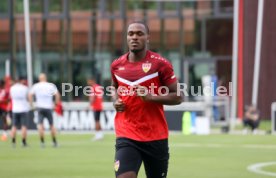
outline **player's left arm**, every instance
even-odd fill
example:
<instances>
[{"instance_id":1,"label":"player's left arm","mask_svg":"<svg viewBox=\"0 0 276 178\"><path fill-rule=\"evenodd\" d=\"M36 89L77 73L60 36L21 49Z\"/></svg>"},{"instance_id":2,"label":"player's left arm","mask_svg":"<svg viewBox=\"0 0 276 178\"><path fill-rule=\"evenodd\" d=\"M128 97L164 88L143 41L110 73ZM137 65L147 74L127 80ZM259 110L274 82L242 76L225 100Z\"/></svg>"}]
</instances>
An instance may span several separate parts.
<instances>
[{"instance_id":1,"label":"player's left arm","mask_svg":"<svg viewBox=\"0 0 276 178\"><path fill-rule=\"evenodd\" d=\"M55 104L58 105L56 104L60 103L61 99L61 96L59 92L57 90L57 94L56 92L54 96L55 98Z\"/></svg>"},{"instance_id":2,"label":"player's left arm","mask_svg":"<svg viewBox=\"0 0 276 178\"><path fill-rule=\"evenodd\" d=\"M52 92L54 97L55 105L59 104L61 101L61 96L56 86L57 85L52 84Z\"/></svg>"},{"instance_id":3,"label":"player's left arm","mask_svg":"<svg viewBox=\"0 0 276 178\"><path fill-rule=\"evenodd\" d=\"M145 87L139 86L135 86L137 87L136 90L137 96L140 96L144 101L155 102L166 105L176 105L181 104L181 103L183 100L183 93L181 92L177 92L177 81L175 81L167 86L168 92L161 95L155 95L150 93L146 91Z\"/></svg>"},{"instance_id":4,"label":"player's left arm","mask_svg":"<svg viewBox=\"0 0 276 178\"><path fill-rule=\"evenodd\" d=\"M32 109L34 109L34 103L33 98L34 94L34 90L32 87L30 91L28 91L28 97L27 95L28 99L28 103L29 102Z\"/></svg>"}]
</instances>

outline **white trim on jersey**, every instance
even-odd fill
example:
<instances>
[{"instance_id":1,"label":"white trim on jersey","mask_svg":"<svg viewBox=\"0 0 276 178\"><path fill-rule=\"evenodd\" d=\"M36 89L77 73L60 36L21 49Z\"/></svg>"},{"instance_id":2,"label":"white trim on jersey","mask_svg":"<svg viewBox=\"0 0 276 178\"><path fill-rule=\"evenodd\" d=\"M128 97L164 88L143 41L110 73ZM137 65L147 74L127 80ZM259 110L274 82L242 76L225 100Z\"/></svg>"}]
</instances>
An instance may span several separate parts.
<instances>
[{"instance_id":1,"label":"white trim on jersey","mask_svg":"<svg viewBox=\"0 0 276 178\"><path fill-rule=\"evenodd\" d=\"M115 76L117 80L130 86L138 85L139 84L146 81L154 78L158 76L159 75L158 72L155 72L155 73L145 76L137 80L132 82L123 78L122 78L117 75L115 75Z\"/></svg>"}]
</instances>

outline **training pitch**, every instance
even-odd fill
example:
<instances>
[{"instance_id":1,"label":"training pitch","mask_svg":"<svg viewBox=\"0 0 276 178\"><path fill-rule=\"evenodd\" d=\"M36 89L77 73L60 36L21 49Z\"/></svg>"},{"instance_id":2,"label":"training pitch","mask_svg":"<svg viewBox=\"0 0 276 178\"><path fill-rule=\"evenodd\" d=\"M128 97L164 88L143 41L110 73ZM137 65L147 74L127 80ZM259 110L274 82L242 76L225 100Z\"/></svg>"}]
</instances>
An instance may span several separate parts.
<instances>
[{"instance_id":1,"label":"training pitch","mask_svg":"<svg viewBox=\"0 0 276 178\"><path fill-rule=\"evenodd\" d=\"M172 133L169 140L170 146L170 157L168 178L263 178L276 177L276 136L268 135L217 135L199 136L193 135L189 136L185 136L181 134ZM110 178L114 177L114 168L113 164L114 158L114 140L115 138L113 134L108 134L103 140L96 142L91 141L92 134L66 134L61 132L58 136L59 147L53 149L49 134L46 136L46 148L40 148L39 140L37 134L31 134L28 139L29 148L22 148L21 143L20 136L17 137L17 148L12 148L10 141L6 142L0 142L0 177L3 178ZM146 178L142 166L138 178Z\"/></svg>"}]
</instances>

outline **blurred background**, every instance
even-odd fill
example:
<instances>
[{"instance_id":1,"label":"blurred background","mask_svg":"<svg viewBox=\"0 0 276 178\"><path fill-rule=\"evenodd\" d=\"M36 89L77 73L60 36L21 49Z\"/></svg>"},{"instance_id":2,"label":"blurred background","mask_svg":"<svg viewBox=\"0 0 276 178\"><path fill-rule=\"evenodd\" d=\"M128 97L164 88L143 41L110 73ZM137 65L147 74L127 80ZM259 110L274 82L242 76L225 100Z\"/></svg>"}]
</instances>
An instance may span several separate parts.
<instances>
[{"instance_id":1,"label":"blurred background","mask_svg":"<svg viewBox=\"0 0 276 178\"><path fill-rule=\"evenodd\" d=\"M111 84L110 67L112 61L128 51L126 41L126 32L128 24L135 20L143 20L148 24L150 31L150 50L160 53L172 63L179 82L188 84L189 94L192 86L197 94L199 87L209 86L212 81L215 87L224 86L228 89L227 96L201 97L187 96L182 104L175 106L165 106L165 113L170 133L170 161L168 177L179 178L185 177L210 178L218 177L223 178L263 178L276 175L275 135L276 129L276 0L0 0L0 79L5 78L7 87L0 87L0 105L4 91L8 91L11 85L10 78L15 79L20 76L27 76L29 86L37 81L38 75L42 72L47 74L49 82L55 83L61 93L62 83L70 83L78 87L87 85L87 79L95 78L99 84L105 87ZM104 109L100 117L101 126L106 134L105 138L98 142L90 142L95 129L94 113L89 106L89 100L82 90L73 90L62 97L63 113L54 112L54 124L58 131L59 149L52 149L48 122L44 120L46 132L46 148L41 149L37 132L38 114L36 110L28 121L28 148L18 146L12 149L10 136L3 126L4 120L0 118L0 133L3 133L0 142L0 177L9 178L46 178L50 177L69 178L106 178L114 177L113 166L114 162L114 117L116 113L109 97L104 96ZM241 123L249 122L250 114L257 117L259 128L251 128ZM257 106L251 114L249 109L245 112L249 105ZM140 170L139 178L145 178L144 168ZM21 138L18 133L18 143Z\"/></svg>"},{"instance_id":2,"label":"blurred background","mask_svg":"<svg viewBox=\"0 0 276 178\"><path fill-rule=\"evenodd\" d=\"M219 84L225 86L229 89L229 84L232 80L234 5L234 0L186 0L180 1L144 0L29 0L31 38L33 81L36 82L39 72L45 72L48 76L49 81L55 83L61 90L61 83L71 83L77 86L86 86L86 78L95 77L100 85L108 86L111 80L109 68L112 61L127 51L126 36L126 31L128 23L134 20L143 20L147 22L150 29L150 49L159 53L170 60L180 81L196 87L202 85L202 77L206 75L216 76ZM238 67L234 70L238 70L237 81L237 116L242 118L244 105L251 104L256 34L258 9L258 0L239 0L238 29ZM0 5L0 78L5 77L5 62L9 61L10 76L14 77L27 74L25 45L24 12L23 0L1 0ZM262 112L260 117L268 119L271 115L271 103L276 100L276 82L275 75L276 62L274 58L276 51L275 37L276 25L272 22L276 17L276 0L265 0L263 18L260 72L258 96L258 106ZM73 92L63 97L63 101L80 101L87 100L80 90L78 96L73 96ZM197 99L190 97L185 101L192 101ZM106 96L105 100L110 101Z\"/></svg>"}]
</instances>

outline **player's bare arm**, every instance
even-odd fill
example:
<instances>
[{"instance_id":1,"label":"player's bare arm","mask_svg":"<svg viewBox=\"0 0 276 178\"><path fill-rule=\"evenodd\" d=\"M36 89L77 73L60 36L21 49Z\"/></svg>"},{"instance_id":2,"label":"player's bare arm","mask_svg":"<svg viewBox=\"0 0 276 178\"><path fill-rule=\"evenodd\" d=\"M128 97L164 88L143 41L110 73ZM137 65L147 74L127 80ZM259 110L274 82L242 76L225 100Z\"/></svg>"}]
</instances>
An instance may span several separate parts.
<instances>
[{"instance_id":1,"label":"player's bare arm","mask_svg":"<svg viewBox=\"0 0 276 178\"><path fill-rule=\"evenodd\" d=\"M34 94L30 93L28 95L28 100L32 109L34 108L33 99L33 95Z\"/></svg>"},{"instance_id":2,"label":"player's bare arm","mask_svg":"<svg viewBox=\"0 0 276 178\"><path fill-rule=\"evenodd\" d=\"M55 97L55 104L57 104L61 101L61 97L59 92L58 92L54 95Z\"/></svg>"},{"instance_id":3,"label":"player's bare arm","mask_svg":"<svg viewBox=\"0 0 276 178\"><path fill-rule=\"evenodd\" d=\"M112 81L111 85L113 86L115 91L113 93L114 95L112 97L113 101L113 105L116 111L119 112L123 112L125 109L125 105L123 101L119 98L117 92L118 84L113 81Z\"/></svg>"}]
</instances>

